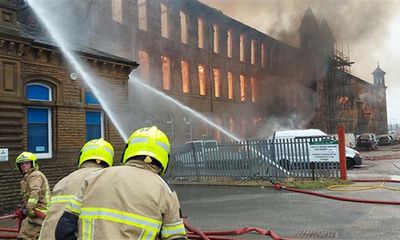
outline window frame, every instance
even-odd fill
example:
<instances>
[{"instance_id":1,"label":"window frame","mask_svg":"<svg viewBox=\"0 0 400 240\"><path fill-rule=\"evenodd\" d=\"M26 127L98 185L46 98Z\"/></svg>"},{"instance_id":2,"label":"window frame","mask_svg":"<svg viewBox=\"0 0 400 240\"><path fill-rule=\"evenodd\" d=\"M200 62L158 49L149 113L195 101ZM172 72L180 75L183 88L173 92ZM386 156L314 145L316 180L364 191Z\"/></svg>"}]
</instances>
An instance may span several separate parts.
<instances>
[{"instance_id":1,"label":"window frame","mask_svg":"<svg viewBox=\"0 0 400 240\"><path fill-rule=\"evenodd\" d=\"M27 130L26 133L27 149L28 147L28 137L29 139L28 133L29 135L28 126L29 125L28 118L28 109L46 109L47 111L47 122L48 138L47 136L48 151L45 153L38 153L34 152L38 159L47 159L52 158L53 151L52 140L53 140L52 135L52 107L50 106L47 107L41 106L36 105L35 103L41 102L39 103L47 102L52 103L53 101L53 88L47 84L39 82L30 82L25 85L25 99L26 99L31 102L27 105L26 110L26 126ZM35 86L35 85L44 87L48 89L48 100L38 99L34 99L28 98L28 88L31 86Z\"/></svg>"},{"instance_id":2,"label":"window frame","mask_svg":"<svg viewBox=\"0 0 400 240\"><path fill-rule=\"evenodd\" d=\"M92 139L90 139L88 140L87 137L87 116L87 112L93 112L100 113L100 138L104 138L103 139L105 138L104 132L105 133L104 115L104 112L101 110L89 109L85 109L85 138L86 142L88 141Z\"/></svg>"}]
</instances>

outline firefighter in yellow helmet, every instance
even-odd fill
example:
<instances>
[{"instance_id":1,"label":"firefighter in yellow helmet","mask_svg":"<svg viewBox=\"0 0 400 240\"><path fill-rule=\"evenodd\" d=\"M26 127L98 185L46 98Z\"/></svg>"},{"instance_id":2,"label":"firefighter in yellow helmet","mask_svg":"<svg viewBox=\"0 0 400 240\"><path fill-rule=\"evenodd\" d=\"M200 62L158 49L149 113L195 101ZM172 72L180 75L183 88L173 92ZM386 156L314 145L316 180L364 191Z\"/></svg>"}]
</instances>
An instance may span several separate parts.
<instances>
[{"instance_id":1,"label":"firefighter in yellow helmet","mask_svg":"<svg viewBox=\"0 0 400 240\"><path fill-rule=\"evenodd\" d=\"M136 130L129 138L122 156L122 166L109 168L85 179L77 198L80 201L70 205L58 224L56 232L56 239L72 239L74 228L78 228L78 239L120 239L187 239L180 211L179 201L176 194L164 181L160 176L166 171L169 160L170 145L167 136L155 126ZM68 232L65 226L71 227Z\"/></svg>"},{"instance_id":2,"label":"firefighter in yellow helmet","mask_svg":"<svg viewBox=\"0 0 400 240\"><path fill-rule=\"evenodd\" d=\"M46 218L42 226L42 229L40 235L40 239L44 240L49 239L55 239L55 230L58 222L64 211L66 206L70 203L75 203L74 196L80 191L80 186L84 179L93 173L104 168L113 166L114 148L110 143L101 138L99 139L94 139L87 142L81 149L78 164L79 169L75 171L59 181L54 187L52 193L49 210Z\"/></svg>"},{"instance_id":3,"label":"firefighter in yellow helmet","mask_svg":"<svg viewBox=\"0 0 400 240\"><path fill-rule=\"evenodd\" d=\"M30 240L31 239L38 239L43 220L47 212L50 195L49 185L46 177L42 172L38 170L39 168L36 155L30 152L22 152L16 159L16 169L23 175L23 179L21 181L21 191L23 196L22 205L23 212L27 217L22 222L20 230L18 235L18 239Z\"/></svg>"}]
</instances>

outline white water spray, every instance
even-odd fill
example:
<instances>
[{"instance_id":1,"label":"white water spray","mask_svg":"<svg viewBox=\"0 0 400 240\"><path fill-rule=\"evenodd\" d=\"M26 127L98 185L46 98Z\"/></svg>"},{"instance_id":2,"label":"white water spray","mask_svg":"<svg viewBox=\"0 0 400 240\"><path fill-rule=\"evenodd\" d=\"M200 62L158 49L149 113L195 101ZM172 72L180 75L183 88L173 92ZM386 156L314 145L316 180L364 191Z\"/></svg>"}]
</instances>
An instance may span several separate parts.
<instances>
[{"instance_id":1,"label":"white water spray","mask_svg":"<svg viewBox=\"0 0 400 240\"><path fill-rule=\"evenodd\" d=\"M216 124L203 115L181 103L175 99L156 89L151 87L143 82L136 78L134 78L131 74L129 81L130 81L134 84L139 84L140 86L145 88L149 90L168 101L189 112L198 118L215 128L221 131L223 134L236 141L241 141L241 139L237 137L220 126ZM288 175L291 175L291 173L275 162L270 159L262 153L256 149L250 146L249 145L249 150L250 150L258 156L267 161L272 165L283 172Z\"/></svg>"},{"instance_id":2,"label":"white water spray","mask_svg":"<svg viewBox=\"0 0 400 240\"><path fill-rule=\"evenodd\" d=\"M38 18L45 27L52 38L59 47L68 61L86 83L100 103L102 107L121 136L124 140L126 142L128 138L127 134L123 131L122 127L119 122L116 118L117 114L114 113L108 103L103 99L101 91L96 87L94 78L88 74L89 68L85 66L83 62L78 60L78 58L73 52L70 48L67 43L62 36L59 26L55 26L52 22L47 20L44 16L48 14L55 14L46 12L40 5L40 1L31 0L27 0L29 5L35 13Z\"/></svg>"},{"instance_id":3,"label":"white water spray","mask_svg":"<svg viewBox=\"0 0 400 240\"><path fill-rule=\"evenodd\" d=\"M181 103L177 100L169 96L162 92L155 89L144 83L138 79L131 76L130 77L130 82L131 80L134 84L138 84L142 87L144 87L149 90L163 98L171 102L179 107L184 110L192 114L192 115L205 122L216 129L220 131L231 139L236 141L240 141L242 140L238 137L229 132L222 127L216 124L200 113L185 105Z\"/></svg>"}]
</instances>

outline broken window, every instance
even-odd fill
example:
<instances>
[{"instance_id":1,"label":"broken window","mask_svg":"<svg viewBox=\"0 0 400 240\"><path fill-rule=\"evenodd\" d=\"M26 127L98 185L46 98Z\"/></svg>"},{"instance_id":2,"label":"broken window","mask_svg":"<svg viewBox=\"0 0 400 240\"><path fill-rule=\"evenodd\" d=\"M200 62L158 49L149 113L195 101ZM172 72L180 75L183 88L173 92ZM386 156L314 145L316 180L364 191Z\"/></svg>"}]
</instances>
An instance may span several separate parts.
<instances>
[{"instance_id":1,"label":"broken window","mask_svg":"<svg viewBox=\"0 0 400 240\"><path fill-rule=\"evenodd\" d=\"M240 87L240 101L245 101L246 99L246 90L245 81L245 77L244 75L240 75L240 83L239 81Z\"/></svg>"},{"instance_id":2,"label":"broken window","mask_svg":"<svg viewBox=\"0 0 400 240\"><path fill-rule=\"evenodd\" d=\"M214 38L213 46L213 50L215 53L219 53L219 30L217 25L215 24L213 24L213 40Z\"/></svg>"},{"instance_id":3,"label":"broken window","mask_svg":"<svg viewBox=\"0 0 400 240\"><path fill-rule=\"evenodd\" d=\"M138 58L140 66L138 69L139 69L139 74L142 81L149 81L150 79L150 75L149 77L150 72L150 68L149 55L148 53L140 50L138 52Z\"/></svg>"},{"instance_id":4,"label":"broken window","mask_svg":"<svg viewBox=\"0 0 400 240\"><path fill-rule=\"evenodd\" d=\"M229 99L233 99L234 97L234 87L233 76L231 72L229 72L227 73L228 89L228 97Z\"/></svg>"},{"instance_id":5,"label":"broken window","mask_svg":"<svg viewBox=\"0 0 400 240\"><path fill-rule=\"evenodd\" d=\"M209 127L207 123L206 122L202 122L201 125L201 136L203 137L207 137L209 133Z\"/></svg>"},{"instance_id":6,"label":"broken window","mask_svg":"<svg viewBox=\"0 0 400 240\"><path fill-rule=\"evenodd\" d=\"M188 42L188 16L184 12L180 11L180 15L181 33L181 42L187 44Z\"/></svg>"},{"instance_id":7,"label":"broken window","mask_svg":"<svg viewBox=\"0 0 400 240\"><path fill-rule=\"evenodd\" d=\"M186 61L181 61L181 68L182 86L182 91L185 93L189 93L190 87L189 69L189 63Z\"/></svg>"},{"instance_id":8,"label":"broken window","mask_svg":"<svg viewBox=\"0 0 400 240\"><path fill-rule=\"evenodd\" d=\"M261 44L261 67L263 67L264 68L266 64L266 46L265 44Z\"/></svg>"},{"instance_id":9,"label":"broken window","mask_svg":"<svg viewBox=\"0 0 400 240\"><path fill-rule=\"evenodd\" d=\"M245 118L244 117L241 121L241 137L244 138L245 138L245 137L247 133L247 119Z\"/></svg>"},{"instance_id":10,"label":"broken window","mask_svg":"<svg viewBox=\"0 0 400 240\"><path fill-rule=\"evenodd\" d=\"M215 97L221 97L221 87L220 74L220 70L218 69L213 69L214 88L214 93Z\"/></svg>"},{"instance_id":11,"label":"broken window","mask_svg":"<svg viewBox=\"0 0 400 240\"><path fill-rule=\"evenodd\" d=\"M251 100L252 102L256 102L256 79L253 77L251 77L251 83L250 81L251 87Z\"/></svg>"},{"instance_id":12,"label":"broken window","mask_svg":"<svg viewBox=\"0 0 400 240\"><path fill-rule=\"evenodd\" d=\"M227 56L230 58L232 58L232 52L233 36L233 32L232 30L228 30L227 35Z\"/></svg>"},{"instance_id":13,"label":"broken window","mask_svg":"<svg viewBox=\"0 0 400 240\"><path fill-rule=\"evenodd\" d=\"M256 40L251 40L251 64L254 65L256 64L256 50L257 44Z\"/></svg>"},{"instance_id":14,"label":"broken window","mask_svg":"<svg viewBox=\"0 0 400 240\"><path fill-rule=\"evenodd\" d=\"M120 23L122 23L122 0L112 0L112 17L113 21Z\"/></svg>"},{"instance_id":15,"label":"broken window","mask_svg":"<svg viewBox=\"0 0 400 240\"><path fill-rule=\"evenodd\" d=\"M235 123L233 117L230 117L229 120L229 129L231 133L234 133L235 131Z\"/></svg>"},{"instance_id":16,"label":"broken window","mask_svg":"<svg viewBox=\"0 0 400 240\"><path fill-rule=\"evenodd\" d=\"M174 116L171 114L170 114L165 122L166 126L165 131L165 133L168 137L170 142L171 148L174 144Z\"/></svg>"},{"instance_id":17,"label":"broken window","mask_svg":"<svg viewBox=\"0 0 400 240\"><path fill-rule=\"evenodd\" d=\"M146 0L138 0L138 25L139 29L141 29L147 31L147 13Z\"/></svg>"},{"instance_id":18,"label":"broken window","mask_svg":"<svg viewBox=\"0 0 400 240\"><path fill-rule=\"evenodd\" d=\"M204 23L203 19L199 18L198 19L198 47L202 49L204 48Z\"/></svg>"},{"instance_id":19,"label":"broken window","mask_svg":"<svg viewBox=\"0 0 400 240\"><path fill-rule=\"evenodd\" d=\"M215 139L218 140L222 140L222 138L221 131L218 129L216 129L215 135ZM217 116L216 123L218 126L222 126L222 118L219 116Z\"/></svg>"},{"instance_id":20,"label":"broken window","mask_svg":"<svg viewBox=\"0 0 400 240\"><path fill-rule=\"evenodd\" d=\"M169 58L165 56L161 56L162 66L162 73L163 89L166 90L170 90L171 88L171 84L170 79L171 75L170 66L170 60Z\"/></svg>"},{"instance_id":21,"label":"broken window","mask_svg":"<svg viewBox=\"0 0 400 240\"><path fill-rule=\"evenodd\" d=\"M168 16L168 11L167 6L161 3L161 36L167 38L169 37L169 33L168 22L169 21Z\"/></svg>"},{"instance_id":22,"label":"broken window","mask_svg":"<svg viewBox=\"0 0 400 240\"><path fill-rule=\"evenodd\" d=\"M240 60L241 62L245 62L245 37L244 35L240 35Z\"/></svg>"},{"instance_id":23,"label":"broken window","mask_svg":"<svg viewBox=\"0 0 400 240\"><path fill-rule=\"evenodd\" d=\"M184 123L184 131L185 139L186 143L187 141L191 141L192 139L192 129L191 118L187 116L185 116L183 117Z\"/></svg>"},{"instance_id":24,"label":"broken window","mask_svg":"<svg viewBox=\"0 0 400 240\"><path fill-rule=\"evenodd\" d=\"M202 96L206 95L206 84L205 67L203 65L199 65L198 68L199 85L199 92Z\"/></svg>"}]
</instances>

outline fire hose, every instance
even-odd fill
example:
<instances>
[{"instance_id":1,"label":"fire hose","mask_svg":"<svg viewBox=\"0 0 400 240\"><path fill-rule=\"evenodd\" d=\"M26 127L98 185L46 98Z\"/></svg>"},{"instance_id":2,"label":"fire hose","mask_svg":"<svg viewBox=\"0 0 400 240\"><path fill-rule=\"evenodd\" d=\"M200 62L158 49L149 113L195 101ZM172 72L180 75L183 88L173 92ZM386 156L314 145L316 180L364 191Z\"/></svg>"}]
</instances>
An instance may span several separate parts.
<instances>
[{"instance_id":1,"label":"fire hose","mask_svg":"<svg viewBox=\"0 0 400 240\"><path fill-rule=\"evenodd\" d=\"M275 232L259 228L249 227L241 228L233 230L223 231L207 231L203 232L196 228L192 226L185 217L184 222L185 228L188 230L187 235L189 239L217 240L239 240L238 238L222 237L225 236L240 235L245 234L251 232L255 232L261 235L269 236L274 240L290 240L287 238L283 238L278 235ZM18 235L22 221L25 217L22 210L20 208L11 214L0 216L0 220L13 219L17 219L17 226L14 228L0 228L0 239L16 239ZM35 214L39 217L44 219L46 216L42 213L38 211L35 211ZM243 240L243 238L240 239Z\"/></svg>"},{"instance_id":2,"label":"fire hose","mask_svg":"<svg viewBox=\"0 0 400 240\"><path fill-rule=\"evenodd\" d=\"M26 217L23 210L19 207L17 210L10 214L0 216L0 220L15 219L17 220L17 224L15 228L0 228L0 239L16 239L18 235L21 225L22 220ZM37 217L43 219L47 216L43 213L35 209L34 212Z\"/></svg>"},{"instance_id":3,"label":"fire hose","mask_svg":"<svg viewBox=\"0 0 400 240\"><path fill-rule=\"evenodd\" d=\"M336 200L343 201L351 202L364 203L370 204L391 205L400 205L400 201L385 201L375 200L363 199L344 197L335 196L327 194L319 193L311 191L303 190L284 186L280 183L271 181L274 185L275 190L284 190L310 195ZM377 180L371 179L366 179L364 180L352 180L355 182L389 182L400 183L400 181L398 180L391 180L381 179Z\"/></svg>"},{"instance_id":4,"label":"fire hose","mask_svg":"<svg viewBox=\"0 0 400 240\"><path fill-rule=\"evenodd\" d=\"M254 232L260 235L267 236L274 240L290 240L289 238L285 238L281 237L276 233L272 231L263 229L262 228L248 227L241 228L232 230L220 231L201 231L198 229L192 226L187 219L188 218L184 218L184 223L185 227L188 231L187 230L187 235L188 239L192 239L215 240L245 240L242 238L238 239L240 238L222 237L225 236L242 235L247 233Z\"/></svg>"}]
</instances>

